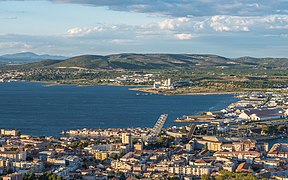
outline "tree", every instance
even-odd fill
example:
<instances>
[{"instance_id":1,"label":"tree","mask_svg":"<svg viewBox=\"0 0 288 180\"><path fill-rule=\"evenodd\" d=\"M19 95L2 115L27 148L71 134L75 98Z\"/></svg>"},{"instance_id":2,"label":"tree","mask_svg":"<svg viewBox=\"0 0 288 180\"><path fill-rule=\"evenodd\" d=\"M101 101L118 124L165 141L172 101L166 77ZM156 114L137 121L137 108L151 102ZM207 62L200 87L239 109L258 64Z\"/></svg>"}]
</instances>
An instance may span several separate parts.
<instances>
[{"instance_id":1,"label":"tree","mask_svg":"<svg viewBox=\"0 0 288 180\"><path fill-rule=\"evenodd\" d=\"M179 180L180 178L176 176L172 177L169 177L168 180Z\"/></svg>"},{"instance_id":2,"label":"tree","mask_svg":"<svg viewBox=\"0 0 288 180\"><path fill-rule=\"evenodd\" d=\"M201 175L201 180L209 180L210 179L210 175L206 174L202 174L204 175Z\"/></svg>"},{"instance_id":3,"label":"tree","mask_svg":"<svg viewBox=\"0 0 288 180\"><path fill-rule=\"evenodd\" d=\"M286 131L286 125L279 125L277 129L278 129L278 131L282 133Z\"/></svg>"},{"instance_id":4,"label":"tree","mask_svg":"<svg viewBox=\"0 0 288 180\"><path fill-rule=\"evenodd\" d=\"M118 157L119 156L115 153L112 153L108 156L113 159L117 159Z\"/></svg>"},{"instance_id":5,"label":"tree","mask_svg":"<svg viewBox=\"0 0 288 180\"><path fill-rule=\"evenodd\" d=\"M35 178L35 174L31 172L30 172L27 178L27 180L34 180Z\"/></svg>"},{"instance_id":6,"label":"tree","mask_svg":"<svg viewBox=\"0 0 288 180\"><path fill-rule=\"evenodd\" d=\"M262 126L262 128L261 132L264 134L268 134L269 132L269 126Z\"/></svg>"},{"instance_id":7,"label":"tree","mask_svg":"<svg viewBox=\"0 0 288 180\"><path fill-rule=\"evenodd\" d=\"M186 126L182 126L180 132L184 134L188 132L187 131Z\"/></svg>"},{"instance_id":8,"label":"tree","mask_svg":"<svg viewBox=\"0 0 288 180\"><path fill-rule=\"evenodd\" d=\"M13 170L9 168L7 172L7 174L9 174L13 173Z\"/></svg>"},{"instance_id":9,"label":"tree","mask_svg":"<svg viewBox=\"0 0 288 180\"><path fill-rule=\"evenodd\" d=\"M126 177L124 173L120 175L119 179L122 180L126 180Z\"/></svg>"},{"instance_id":10,"label":"tree","mask_svg":"<svg viewBox=\"0 0 288 180\"><path fill-rule=\"evenodd\" d=\"M243 179L248 180L257 180L257 177L255 175L251 174L247 174L247 176Z\"/></svg>"},{"instance_id":11,"label":"tree","mask_svg":"<svg viewBox=\"0 0 288 180\"><path fill-rule=\"evenodd\" d=\"M218 180L225 180L227 179L223 176L218 175L218 177L217 175L215 179Z\"/></svg>"}]
</instances>

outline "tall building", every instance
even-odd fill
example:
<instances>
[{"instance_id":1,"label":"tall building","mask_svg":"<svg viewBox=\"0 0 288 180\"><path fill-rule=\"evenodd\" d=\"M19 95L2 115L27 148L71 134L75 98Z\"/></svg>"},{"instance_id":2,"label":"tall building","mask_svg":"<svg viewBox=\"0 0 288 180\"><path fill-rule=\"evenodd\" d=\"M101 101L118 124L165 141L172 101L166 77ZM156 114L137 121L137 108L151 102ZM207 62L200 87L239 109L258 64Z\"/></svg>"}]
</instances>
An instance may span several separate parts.
<instances>
[{"instance_id":1,"label":"tall building","mask_svg":"<svg viewBox=\"0 0 288 180\"><path fill-rule=\"evenodd\" d=\"M131 133L122 133L122 143L124 144L128 144L130 149L132 149L133 145L132 141L132 137Z\"/></svg>"},{"instance_id":2,"label":"tall building","mask_svg":"<svg viewBox=\"0 0 288 180\"><path fill-rule=\"evenodd\" d=\"M169 78L165 81L165 85L168 87L169 87L173 84L171 84L171 79Z\"/></svg>"}]
</instances>

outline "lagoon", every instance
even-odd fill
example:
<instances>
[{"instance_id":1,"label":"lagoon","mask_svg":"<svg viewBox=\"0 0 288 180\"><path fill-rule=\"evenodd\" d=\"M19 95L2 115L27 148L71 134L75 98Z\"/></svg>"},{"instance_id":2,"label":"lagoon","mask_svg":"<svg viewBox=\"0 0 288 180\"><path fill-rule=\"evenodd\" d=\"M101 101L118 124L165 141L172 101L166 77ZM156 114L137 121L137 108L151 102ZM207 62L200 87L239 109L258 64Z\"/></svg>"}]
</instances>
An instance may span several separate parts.
<instances>
[{"instance_id":1,"label":"lagoon","mask_svg":"<svg viewBox=\"0 0 288 180\"><path fill-rule=\"evenodd\" d=\"M152 127L163 112L169 114L165 127L177 125L173 120L184 115L192 115L207 111L220 110L237 101L232 95L182 95L170 96L146 94L128 90L131 87L119 86L84 86L68 85L46 86L45 83L25 82L0 83L0 128L18 129L24 134L52 136L57 136L60 132L64 130L84 128L135 127Z\"/></svg>"}]
</instances>

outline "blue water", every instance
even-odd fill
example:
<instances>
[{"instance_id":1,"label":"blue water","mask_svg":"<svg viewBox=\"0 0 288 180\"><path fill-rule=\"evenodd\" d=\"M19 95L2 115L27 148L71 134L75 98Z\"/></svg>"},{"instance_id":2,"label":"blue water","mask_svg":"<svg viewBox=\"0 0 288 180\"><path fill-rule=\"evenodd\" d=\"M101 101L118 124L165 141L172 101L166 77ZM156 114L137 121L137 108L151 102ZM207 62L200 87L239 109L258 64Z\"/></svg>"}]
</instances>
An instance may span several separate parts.
<instances>
[{"instance_id":1,"label":"blue water","mask_svg":"<svg viewBox=\"0 0 288 180\"><path fill-rule=\"evenodd\" d=\"M20 129L22 133L34 135L48 135L57 136L63 130L85 128L132 127L152 127L157 120L160 114L165 113L169 114L165 126L177 125L173 120L184 115L191 115L206 111L219 110L224 108L233 102L238 101L231 95L210 95L188 96L169 96L157 95L137 96L135 91L128 91L129 87L88 86L82 87L70 85L52 86L45 86L41 83L21 82L13 83L0 83L0 128Z\"/></svg>"}]
</instances>

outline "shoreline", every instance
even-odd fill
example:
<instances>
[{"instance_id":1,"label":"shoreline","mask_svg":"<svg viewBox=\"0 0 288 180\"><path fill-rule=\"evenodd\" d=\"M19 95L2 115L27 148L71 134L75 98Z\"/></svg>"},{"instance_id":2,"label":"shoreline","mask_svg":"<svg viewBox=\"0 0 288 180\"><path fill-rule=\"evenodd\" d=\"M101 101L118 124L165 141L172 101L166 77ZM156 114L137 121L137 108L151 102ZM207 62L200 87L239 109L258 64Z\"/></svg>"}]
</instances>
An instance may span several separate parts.
<instances>
[{"instance_id":1,"label":"shoreline","mask_svg":"<svg viewBox=\"0 0 288 180\"><path fill-rule=\"evenodd\" d=\"M63 83L55 81L29 81L21 80L19 81L14 81L17 82L22 82L43 83L43 86L49 87L54 86L63 86L68 85L81 87L90 86L105 86L118 87L116 86L123 87L129 87L128 90L131 91L136 91L140 92L147 93L155 94L172 96L177 95L187 96L208 95L235 95L243 94L247 93L251 91L261 91L258 89L245 89L241 91L232 91L234 92L228 91L224 91L218 92L220 91L214 91L210 89L201 89L201 87L195 87L195 89L173 89L174 90L160 89L158 90L151 87L153 86L149 85L133 85L113 84L89 84L69 83ZM269 92L270 89L265 90ZM189 93L189 90L193 91ZM206 90L208 91L206 92L202 92ZM264 89L260 90L263 91L263 90Z\"/></svg>"},{"instance_id":2,"label":"shoreline","mask_svg":"<svg viewBox=\"0 0 288 180\"><path fill-rule=\"evenodd\" d=\"M43 83L43 86L47 87L56 86L62 86L69 85L82 87L89 86L109 86L114 87L112 86L118 87L116 86L123 87L131 87L127 90L132 91L136 91L145 93L149 93L163 95L181 95L185 96L200 95L218 95L235 94L233 95L240 94L244 94L245 92L202 92L186 92L182 93L164 92L160 92L154 89L150 88L152 86L146 85L129 85L111 84L86 84L68 83L64 83L53 81L28 81L22 80L24 81L15 81L18 82L26 82L39 83Z\"/></svg>"},{"instance_id":3,"label":"shoreline","mask_svg":"<svg viewBox=\"0 0 288 180\"><path fill-rule=\"evenodd\" d=\"M45 87L46 85L47 87L52 86L56 86L67 85L83 87L88 86L109 86L113 87L111 86L118 87L116 86L123 87L146 87L149 85L127 85L111 84L86 84L88 85L84 84L70 83L62 83L54 81L28 81L22 80L24 81L15 81L18 82L24 82L39 83L43 83Z\"/></svg>"},{"instance_id":4,"label":"shoreline","mask_svg":"<svg viewBox=\"0 0 288 180\"><path fill-rule=\"evenodd\" d=\"M180 93L182 92L178 93L176 92L174 93L170 91L167 92L163 91L165 92L160 92L154 89L150 88L129 88L129 90L133 91L137 91L147 93L157 94L166 95L184 95L182 96L190 95L188 96L197 95L223 95L231 94L233 95L242 94L246 93L244 91L230 92L186 92Z\"/></svg>"}]
</instances>

